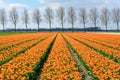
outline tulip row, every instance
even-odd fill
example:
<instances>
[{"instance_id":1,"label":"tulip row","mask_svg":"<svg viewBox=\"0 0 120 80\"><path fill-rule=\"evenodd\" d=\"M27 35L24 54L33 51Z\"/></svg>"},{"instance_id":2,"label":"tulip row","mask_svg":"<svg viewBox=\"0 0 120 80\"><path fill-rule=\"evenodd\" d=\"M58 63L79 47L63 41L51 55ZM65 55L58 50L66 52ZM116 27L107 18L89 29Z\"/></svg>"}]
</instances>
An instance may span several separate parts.
<instances>
[{"instance_id":1,"label":"tulip row","mask_svg":"<svg viewBox=\"0 0 120 80\"><path fill-rule=\"evenodd\" d=\"M38 38L24 43L19 45L20 46L17 45L13 47L6 50L0 52L0 65L1 65L7 62L13 58L18 56L20 54L24 52L30 48L34 46L33 45L40 41L48 36L48 34L44 34L46 35L43 35L43 37Z\"/></svg>"},{"instance_id":2,"label":"tulip row","mask_svg":"<svg viewBox=\"0 0 120 80\"><path fill-rule=\"evenodd\" d=\"M89 37L89 39L92 39L104 42L118 45L120 44L120 40L119 42L120 38L119 35L109 34L103 34L89 33L72 33L78 35L82 37Z\"/></svg>"},{"instance_id":3,"label":"tulip row","mask_svg":"<svg viewBox=\"0 0 120 80\"><path fill-rule=\"evenodd\" d=\"M40 37L43 33L39 34L41 35L36 34L38 35L34 34L26 34L28 35L24 34L25 35L21 34L23 35L19 35L15 36L17 35L11 36L3 36L0 40L0 51L10 48L13 46L21 44L36 38Z\"/></svg>"},{"instance_id":4,"label":"tulip row","mask_svg":"<svg viewBox=\"0 0 120 80\"><path fill-rule=\"evenodd\" d=\"M42 72L40 76L41 80L67 80L71 79L76 80L80 80L82 79L82 75L83 74L79 73L78 69L77 64L74 59L72 55L67 47L67 46L64 40L60 34L59 33L55 41L49 56L43 67Z\"/></svg>"},{"instance_id":5,"label":"tulip row","mask_svg":"<svg viewBox=\"0 0 120 80\"><path fill-rule=\"evenodd\" d=\"M120 51L106 46L104 46L98 43L87 40L80 37L79 36L79 35L72 34L68 34L68 35L72 35L72 37L90 46L94 48L104 55L106 56L107 54L107 56L112 58L118 61L115 61L119 63L120 57L119 53L120 55Z\"/></svg>"},{"instance_id":6,"label":"tulip row","mask_svg":"<svg viewBox=\"0 0 120 80\"><path fill-rule=\"evenodd\" d=\"M73 35L80 35L78 36L89 41L97 43L107 47L112 48L118 50L120 50L120 40L119 35L114 35L108 34L110 35L104 34L100 34L86 33L87 34L81 33L82 34L76 33L77 34L73 33Z\"/></svg>"},{"instance_id":7,"label":"tulip row","mask_svg":"<svg viewBox=\"0 0 120 80\"><path fill-rule=\"evenodd\" d=\"M120 47L120 39L119 35L109 34L99 34L89 33L85 35L90 37L88 38L90 38L100 41L112 44L117 45L119 45Z\"/></svg>"},{"instance_id":8,"label":"tulip row","mask_svg":"<svg viewBox=\"0 0 120 80\"><path fill-rule=\"evenodd\" d=\"M75 40L67 35L63 34L65 38L66 38L73 48L77 53L83 60L85 65L87 65L95 76L96 77L100 80L119 80L120 78L120 66L119 64L114 62L115 61L110 60L107 58L99 54L93 50L89 48L81 43Z\"/></svg>"},{"instance_id":9,"label":"tulip row","mask_svg":"<svg viewBox=\"0 0 120 80\"><path fill-rule=\"evenodd\" d=\"M2 80L6 80L4 79L9 80L13 80L17 79L20 80L24 80L28 78L29 74L30 73L34 72L34 68L39 61L41 57L42 57L46 50L49 46L51 42L54 38L56 34L53 34L53 35L45 40L43 40L33 47L25 52L24 54L19 55L15 58L11 60L11 61L7 63L2 65L1 67L0 65L0 79Z\"/></svg>"}]
</instances>

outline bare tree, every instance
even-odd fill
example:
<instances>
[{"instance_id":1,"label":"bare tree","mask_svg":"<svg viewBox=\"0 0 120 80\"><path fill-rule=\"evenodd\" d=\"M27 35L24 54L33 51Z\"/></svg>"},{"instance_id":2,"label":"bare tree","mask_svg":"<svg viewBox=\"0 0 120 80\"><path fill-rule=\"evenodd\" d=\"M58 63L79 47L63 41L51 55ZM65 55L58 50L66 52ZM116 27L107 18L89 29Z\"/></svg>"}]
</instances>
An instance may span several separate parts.
<instances>
[{"instance_id":1,"label":"bare tree","mask_svg":"<svg viewBox=\"0 0 120 80\"><path fill-rule=\"evenodd\" d=\"M28 28L29 18L29 14L27 10L28 9L24 9L23 15L22 18L24 24L25 24L27 32L28 32Z\"/></svg>"},{"instance_id":2,"label":"bare tree","mask_svg":"<svg viewBox=\"0 0 120 80\"><path fill-rule=\"evenodd\" d=\"M61 8L58 8L57 13L57 17L60 22L60 23L62 26L62 30L64 33L63 26L64 28L65 16L65 11L63 7L59 7Z\"/></svg>"},{"instance_id":3,"label":"bare tree","mask_svg":"<svg viewBox=\"0 0 120 80\"><path fill-rule=\"evenodd\" d=\"M87 16L86 9L85 8L81 8L79 12L79 17L80 23L82 23L84 27L84 31L85 31L85 27L87 20Z\"/></svg>"},{"instance_id":4,"label":"bare tree","mask_svg":"<svg viewBox=\"0 0 120 80\"><path fill-rule=\"evenodd\" d=\"M2 9L0 11L0 21L3 27L3 33L5 30L5 25L7 20L7 16L5 11L6 10Z\"/></svg>"},{"instance_id":5,"label":"bare tree","mask_svg":"<svg viewBox=\"0 0 120 80\"><path fill-rule=\"evenodd\" d=\"M68 11L68 21L72 26L72 32L74 32L74 25L76 21L77 17L76 19L76 14L74 9L71 7L70 7Z\"/></svg>"},{"instance_id":6,"label":"bare tree","mask_svg":"<svg viewBox=\"0 0 120 80\"><path fill-rule=\"evenodd\" d=\"M38 32L39 30L39 26L42 20L41 17L40 10L39 9L35 9L33 13L33 20L36 24L37 22L38 28Z\"/></svg>"},{"instance_id":7,"label":"bare tree","mask_svg":"<svg viewBox=\"0 0 120 80\"><path fill-rule=\"evenodd\" d=\"M94 25L95 29L96 32L97 23L99 15L98 17L98 15L97 8L91 8L90 11L90 15L89 13L90 18Z\"/></svg>"},{"instance_id":8,"label":"bare tree","mask_svg":"<svg viewBox=\"0 0 120 80\"><path fill-rule=\"evenodd\" d=\"M114 23L116 23L117 27L118 32L119 31L119 27L120 17L120 9L118 8L113 8L112 13L112 18Z\"/></svg>"},{"instance_id":9,"label":"bare tree","mask_svg":"<svg viewBox=\"0 0 120 80\"><path fill-rule=\"evenodd\" d=\"M107 27L109 22L110 14L109 10L107 8L103 8L102 11L101 18L101 22L106 26L106 30L107 32Z\"/></svg>"},{"instance_id":10,"label":"bare tree","mask_svg":"<svg viewBox=\"0 0 120 80\"><path fill-rule=\"evenodd\" d=\"M47 22L49 23L50 31L51 33L51 25L54 18L53 15L54 17L53 10L49 7L48 6L45 10L45 15L44 15Z\"/></svg>"},{"instance_id":11,"label":"bare tree","mask_svg":"<svg viewBox=\"0 0 120 80\"><path fill-rule=\"evenodd\" d=\"M16 8L14 7L10 10L9 15L10 19L12 23L13 23L15 28L15 33L16 31L16 24L17 26L19 16Z\"/></svg>"}]
</instances>

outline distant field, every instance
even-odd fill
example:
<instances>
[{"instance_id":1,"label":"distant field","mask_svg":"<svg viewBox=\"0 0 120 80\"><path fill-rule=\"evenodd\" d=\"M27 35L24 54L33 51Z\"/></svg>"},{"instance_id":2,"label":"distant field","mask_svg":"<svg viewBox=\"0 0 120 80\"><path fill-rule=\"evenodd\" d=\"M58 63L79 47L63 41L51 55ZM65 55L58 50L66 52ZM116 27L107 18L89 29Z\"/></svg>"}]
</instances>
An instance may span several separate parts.
<instances>
[{"instance_id":1,"label":"distant field","mask_svg":"<svg viewBox=\"0 0 120 80\"><path fill-rule=\"evenodd\" d=\"M0 80L17 80L15 79L22 80L120 80L120 39L119 35L107 34L92 33L74 32L75 33L69 32L59 33L55 32L51 33L48 32L44 33L44 32L28 34L22 34L27 32L4 32L6 33L1 33L0 40ZM14 36L2 36L4 35L12 35ZM15 34L19 34L17 35L13 35Z\"/></svg>"},{"instance_id":2,"label":"distant field","mask_svg":"<svg viewBox=\"0 0 120 80\"><path fill-rule=\"evenodd\" d=\"M34 33L36 32L0 32L0 36L1 36L14 35L21 34ZM95 32L97 33L92 32L92 33L97 34L95 33L102 34L111 34L120 35L120 33L118 32Z\"/></svg>"},{"instance_id":3,"label":"distant field","mask_svg":"<svg viewBox=\"0 0 120 80\"><path fill-rule=\"evenodd\" d=\"M98 32L96 33L105 34L111 34L120 35L120 32Z\"/></svg>"},{"instance_id":4,"label":"distant field","mask_svg":"<svg viewBox=\"0 0 120 80\"><path fill-rule=\"evenodd\" d=\"M29 32L0 32L0 36L13 35L20 34L24 34Z\"/></svg>"}]
</instances>

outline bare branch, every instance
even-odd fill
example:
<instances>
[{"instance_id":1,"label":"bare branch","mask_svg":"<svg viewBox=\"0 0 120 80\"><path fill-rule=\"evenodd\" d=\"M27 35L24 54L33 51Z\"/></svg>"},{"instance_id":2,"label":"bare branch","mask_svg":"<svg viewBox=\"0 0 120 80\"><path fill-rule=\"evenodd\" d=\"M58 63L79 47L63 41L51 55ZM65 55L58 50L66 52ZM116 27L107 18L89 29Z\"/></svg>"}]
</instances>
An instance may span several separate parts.
<instances>
[{"instance_id":1,"label":"bare branch","mask_svg":"<svg viewBox=\"0 0 120 80\"><path fill-rule=\"evenodd\" d=\"M74 25L76 21L77 17L76 19L76 14L74 9L71 7L70 7L68 11L68 21L72 26L72 30L74 33Z\"/></svg>"},{"instance_id":2,"label":"bare branch","mask_svg":"<svg viewBox=\"0 0 120 80\"><path fill-rule=\"evenodd\" d=\"M35 9L33 13L33 20L36 24L37 22L38 28L38 32L39 30L39 26L41 22L42 21L41 16L39 9Z\"/></svg>"},{"instance_id":3,"label":"bare branch","mask_svg":"<svg viewBox=\"0 0 120 80\"><path fill-rule=\"evenodd\" d=\"M84 27L84 32L85 30L85 25L87 21L87 16L86 9L85 8L81 8L79 12L79 19L80 23L82 23Z\"/></svg>"},{"instance_id":4,"label":"bare branch","mask_svg":"<svg viewBox=\"0 0 120 80\"><path fill-rule=\"evenodd\" d=\"M96 29L97 25L98 18L99 16L98 15L97 8L91 8L90 11L90 15L89 13L90 18L93 23Z\"/></svg>"},{"instance_id":5,"label":"bare branch","mask_svg":"<svg viewBox=\"0 0 120 80\"><path fill-rule=\"evenodd\" d=\"M51 25L54 18L53 15L54 17L53 10L49 7L48 6L45 10L45 15L44 15L47 22L49 23L50 31L51 33Z\"/></svg>"},{"instance_id":6,"label":"bare branch","mask_svg":"<svg viewBox=\"0 0 120 80\"><path fill-rule=\"evenodd\" d=\"M118 8L113 8L112 13L112 18L114 23L116 23L117 27L118 32L119 31L119 27L120 17L120 9Z\"/></svg>"},{"instance_id":7,"label":"bare branch","mask_svg":"<svg viewBox=\"0 0 120 80\"><path fill-rule=\"evenodd\" d=\"M23 15L22 18L24 25L25 23L26 29L28 32L28 28L29 18L29 14L27 10L28 9L24 9Z\"/></svg>"},{"instance_id":8,"label":"bare branch","mask_svg":"<svg viewBox=\"0 0 120 80\"><path fill-rule=\"evenodd\" d=\"M15 33L16 31L16 25L18 22L18 18L19 18L17 10L14 6L10 11L9 14L10 19L13 24L14 24L15 28Z\"/></svg>"},{"instance_id":9,"label":"bare branch","mask_svg":"<svg viewBox=\"0 0 120 80\"><path fill-rule=\"evenodd\" d=\"M58 8L57 13L57 17L59 21L62 26L62 30L63 32L63 28L65 20L65 11L63 7L59 7L61 8Z\"/></svg>"},{"instance_id":10,"label":"bare branch","mask_svg":"<svg viewBox=\"0 0 120 80\"><path fill-rule=\"evenodd\" d=\"M102 24L106 26L106 30L107 32L107 27L109 22L110 14L109 10L107 8L103 8L102 10L101 19Z\"/></svg>"},{"instance_id":11,"label":"bare branch","mask_svg":"<svg viewBox=\"0 0 120 80\"><path fill-rule=\"evenodd\" d=\"M6 13L4 9L3 9L1 10L0 11L0 21L3 27L3 33L5 30L5 25L7 21L7 17Z\"/></svg>"}]
</instances>

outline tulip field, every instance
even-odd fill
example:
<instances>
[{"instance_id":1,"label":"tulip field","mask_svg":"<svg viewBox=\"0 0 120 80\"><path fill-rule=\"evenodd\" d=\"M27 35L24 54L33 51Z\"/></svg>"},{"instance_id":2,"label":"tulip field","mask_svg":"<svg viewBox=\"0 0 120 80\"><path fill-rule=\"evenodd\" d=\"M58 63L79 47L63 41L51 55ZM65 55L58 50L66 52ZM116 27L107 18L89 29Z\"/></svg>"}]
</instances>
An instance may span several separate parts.
<instances>
[{"instance_id":1,"label":"tulip field","mask_svg":"<svg viewBox=\"0 0 120 80\"><path fill-rule=\"evenodd\" d=\"M100 34L96 33L80 32L57 32L46 32L42 32L40 33L27 33L12 35L0 36L0 80L120 80L120 35L110 34Z\"/></svg>"}]
</instances>

